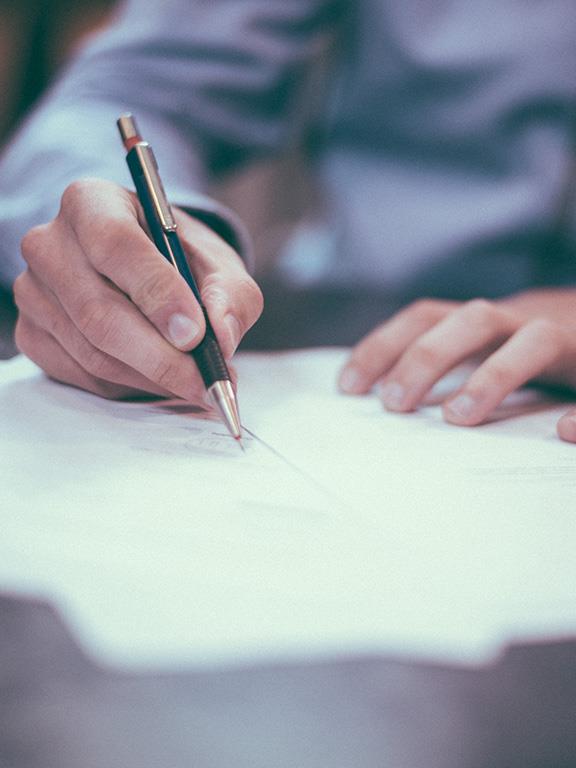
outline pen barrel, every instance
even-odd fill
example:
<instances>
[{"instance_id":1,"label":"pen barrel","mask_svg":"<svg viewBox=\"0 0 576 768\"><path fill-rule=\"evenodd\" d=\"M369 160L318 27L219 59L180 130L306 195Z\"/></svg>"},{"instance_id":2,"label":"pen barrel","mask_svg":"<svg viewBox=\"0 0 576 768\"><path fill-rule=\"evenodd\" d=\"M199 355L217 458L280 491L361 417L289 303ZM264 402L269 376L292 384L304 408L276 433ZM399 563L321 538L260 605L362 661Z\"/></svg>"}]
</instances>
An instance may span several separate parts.
<instances>
[{"instance_id":1,"label":"pen barrel","mask_svg":"<svg viewBox=\"0 0 576 768\"><path fill-rule=\"evenodd\" d=\"M210 323L205 307L201 306L203 311L206 323L206 333L203 339L197 347L191 351L193 357L207 389L208 389L217 381L231 380L230 373L219 345L214 331Z\"/></svg>"},{"instance_id":2,"label":"pen barrel","mask_svg":"<svg viewBox=\"0 0 576 768\"><path fill-rule=\"evenodd\" d=\"M164 232L164 242L168 252L167 258L173 263L179 273L184 279L193 292L203 312L206 328L206 332L202 342L191 352L206 386L208 388L217 381L231 380L225 360L205 307L201 300L201 296L180 241L176 232Z\"/></svg>"},{"instance_id":3,"label":"pen barrel","mask_svg":"<svg viewBox=\"0 0 576 768\"><path fill-rule=\"evenodd\" d=\"M186 256L177 233L175 224L169 229L162 226L162 218L159 214L157 204L151 191L149 180L152 170L156 167L150 148L137 145L127 153L128 164L152 239L160 252L173 265L192 291L202 310L206 326L205 336L198 346L190 352L197 366L207 389L218 381L232 381L223 355L202 300L200 292L188 263ZM167 203L162 217L173 220L170 208Z\"/></svg>"},{"instance_id":4,"label":"pen barrel","mask_svg":"<svg viewBox=\"0 0 576 768\"><path fill-rule=\"evenodd\" d=\"M217 381L231 380L227 366L205 307L202 302L200 292L193 276L179 238L176 232L164 232L162 237L157 244L159 249L174 266L187 283L201 307L204 317L206 328L205 336L198 346L191 352L207 388L211 386Z\"/></svg>"}]
</instances>

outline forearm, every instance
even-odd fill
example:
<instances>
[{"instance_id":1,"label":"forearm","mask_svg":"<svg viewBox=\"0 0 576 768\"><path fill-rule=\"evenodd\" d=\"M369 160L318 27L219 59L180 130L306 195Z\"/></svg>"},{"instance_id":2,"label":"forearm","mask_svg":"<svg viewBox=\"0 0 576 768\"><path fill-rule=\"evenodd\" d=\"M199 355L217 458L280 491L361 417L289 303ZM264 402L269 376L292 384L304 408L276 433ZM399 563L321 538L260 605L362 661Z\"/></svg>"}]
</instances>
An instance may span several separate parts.
<instances>
[{"instance_id":1,"label":"forearm","mask_svg":"<svg viewBox=\"0 0 576 768\"><path fill-rule=\"evenodd\" d=\"M241 228L232 214L201 194L207 177L226 172L241 161L282 148L301 124L297 97L303 71L318 54L318 41L331 30L331 18L340 4L330 0L215 0L209 3L184 3L180 0L129 0L116 24L80 56L5 153L0 165L0 283L9 287L24 265L19 252L20 238L34 225L51 220L57 212L62 192L71 181L88 175L130 185L114 123L121 112L132 110L153 142L171 200L195 213L245 255L247 244Z\"/></svg>"},{"instance_id":2,"label":"forearm","mask_svg":"<svg viewBox=\"0 0 576 768\"><path fill-rule=\"evenodd\" d=\"M57 214L62 193L69 183L82 177L95 176L116 182L131 189L132 184L127 170L115 123L123 108L122 103L82 100L71 104L61 103L57 97L39 110L18 135L6 151L0 164L0 285L9 288L24 266L20 251L20 240L31 227L49 221ZM182 134L164 117L144 112L138 115L142 127L154 143L156 153L167 182L167 191L171 201L207 223L214 229L250 262L251 246L244 228L234 213L200 192L204 185L201 164Z\"/></svg>"}]
</instances>

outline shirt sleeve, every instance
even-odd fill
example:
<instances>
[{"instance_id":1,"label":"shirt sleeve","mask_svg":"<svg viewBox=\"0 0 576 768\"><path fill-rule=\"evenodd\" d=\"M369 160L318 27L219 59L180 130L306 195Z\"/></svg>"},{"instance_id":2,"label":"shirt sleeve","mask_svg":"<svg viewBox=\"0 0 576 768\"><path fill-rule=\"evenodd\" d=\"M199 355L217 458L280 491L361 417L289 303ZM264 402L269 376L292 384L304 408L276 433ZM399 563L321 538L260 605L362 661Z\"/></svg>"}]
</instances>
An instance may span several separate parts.
<instances>
[{"instance_id":1,"label":"shirt sleeve","mask_svg":"<svg viewBox=\"0 0 576 768\"><path fill-rule=\"evenodd\" d=\"M208 182L253 159L274 153L292 143L302 130L299 102L305 75L338 24L342 3L338 0L131 0L123 5L113 26L85 49L29 117L0 159L0 284L9 287L25 265L20 255L20 240L29 228L56 216L62 191L74 179L95 175L131 187L115 122L122 112L134 112L143 133L153 144L169 198L211 226L250 262L251 247L247 233L235 214L205 194Z\"/></svg>"}]
</instances>

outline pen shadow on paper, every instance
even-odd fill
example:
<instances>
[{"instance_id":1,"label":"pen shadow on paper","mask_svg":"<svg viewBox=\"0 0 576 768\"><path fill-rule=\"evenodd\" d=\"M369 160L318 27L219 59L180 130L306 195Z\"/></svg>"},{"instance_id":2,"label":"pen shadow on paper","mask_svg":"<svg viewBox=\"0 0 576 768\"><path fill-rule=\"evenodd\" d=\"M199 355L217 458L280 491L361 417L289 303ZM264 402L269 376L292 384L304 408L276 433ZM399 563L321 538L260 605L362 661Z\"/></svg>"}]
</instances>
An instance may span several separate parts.
<instances>
[{"instance_id":1,"label":"pen shadow on paper","mask_svg":"<svg viewBox=\"0 0 576 768\"><path fill-rule=\"evenodd\" d=\"M13 389L8 398L11 405L10 411L2 414L2 421L7 425L7 420L25 423L28 434L41 442L50 442L53 446L76 439L90 441L97 435L105 434L111 447L128 442L130 447L147 453L180 454L193 453L207 457L237 457L243 455L233 439L226 431L215 411L177 399L143 398L117 401L105 399L71 386L53 381L40 374L30 379L10 385ZM252 440L247 434L243 445L248 449Z\"/></svg>"},{"instance_id":2,"label":"pen shadow on paper","mask_svg":"<svg viewBox=\"0 0 576 768\"><path fill-rule=\"evenodd\" d=\"M53 404L62 407L72 406L74 410L88 413L101 412L110 418L129 419L139 420L143 413L171 414L188 417L190 419L220 423L218 416L214 410L175 398L171 399L165 399L155 396L147 396L128 398L117 400L103 398L70 385L54 381L44 377L39 378L34 381L30 381L30 385L35 385L41 392L43 401L51 400Z\"/></svg>"}]
</instances>

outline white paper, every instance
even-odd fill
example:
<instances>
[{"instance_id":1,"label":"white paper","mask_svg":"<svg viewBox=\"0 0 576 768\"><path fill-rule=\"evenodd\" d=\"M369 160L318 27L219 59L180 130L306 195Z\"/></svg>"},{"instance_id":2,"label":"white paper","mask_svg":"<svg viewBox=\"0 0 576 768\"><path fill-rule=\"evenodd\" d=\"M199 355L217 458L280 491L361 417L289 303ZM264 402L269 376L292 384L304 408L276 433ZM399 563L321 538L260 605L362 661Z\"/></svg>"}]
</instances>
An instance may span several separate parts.
<instances>
[{"instance_id":1,"label":"white paper","mask_svg":"<svg viewBox=\"0 0 576 768\"><path fill-rule=\"evenodd\" d=\"M218 422L205 420L185 406L115 403L48 381L29 361L17 360L0 366L0 536L0 589L47 596L60 606L87 650L108 663L167 666L367 651L399 653L439 659L484 659L510 640L576 634L576 449L554 438L555 421L566 405L544 403L531 392L510 398L504 411L515 416L470 430L446 426L434 406L405 417L385 413L375 396L354 398L337 394L334 381L345 354L341 349L239 357L241 417L250 432L243 455Z\"/></svg>"}]
</instances>

